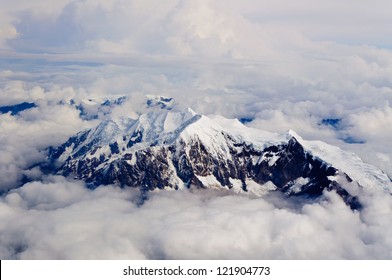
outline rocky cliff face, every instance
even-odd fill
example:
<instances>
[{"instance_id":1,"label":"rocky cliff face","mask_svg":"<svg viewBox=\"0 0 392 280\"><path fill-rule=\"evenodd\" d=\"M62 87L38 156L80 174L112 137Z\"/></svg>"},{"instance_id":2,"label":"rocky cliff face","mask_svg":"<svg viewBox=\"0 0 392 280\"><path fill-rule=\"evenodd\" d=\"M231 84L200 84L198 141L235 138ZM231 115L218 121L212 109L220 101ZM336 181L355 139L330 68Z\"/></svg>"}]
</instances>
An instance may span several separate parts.
<instances>
[{"instance_id":1,"label":"rocky cliff face","mask_svg":"<svg viewBox=\"0 0 392 280\"><path fill-rule=\"evenodd\" d=\"M192 187L232 189L237 192L245 192L261 195L270 191L280 191L290 196L319 197L324 190L335 190L351 208L360 208L360 203L354 195L350 194L345 185L354 184L359 188L362 182L369 182L361 178L357 179L350 176L358 177L365 166L368 173L365 179L371 178L371 184L391 186L387 176L380 171L363 163L355 156L341 151L341 155L329 156L328 160L323 160L316 152L322 150L325 155L331 148L334 153L337 148L320 143L314 147L292 132L279 135L246 127L236 120L228 120L218 116L208 117L197 114L190 109L184 109L173 106L173 101L169 98L148 101L149 111L135 119L127 118L103 121L97 128L81 132L50 153L48 161L57 173L84 180L92 187L104 184L117 184L123 187L139 188L144 192L156 189L179 189ZM340 168L345 160L351 174ZM360 167L353 171L352 165ZM334 161L338 162L338 166L334 166Z\"/></svg>"}]
</instances>

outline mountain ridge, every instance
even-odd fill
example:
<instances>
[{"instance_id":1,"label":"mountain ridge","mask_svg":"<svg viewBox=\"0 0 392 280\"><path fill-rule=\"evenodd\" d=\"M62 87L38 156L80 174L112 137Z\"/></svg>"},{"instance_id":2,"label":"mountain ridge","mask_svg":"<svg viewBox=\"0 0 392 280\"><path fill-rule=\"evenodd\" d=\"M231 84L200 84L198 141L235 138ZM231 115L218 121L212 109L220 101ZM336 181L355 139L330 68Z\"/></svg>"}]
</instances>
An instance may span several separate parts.
<instances>
[{"instance_id":1,"label":"mountain ridge","mask_svg":"<svg viewBox=\"0 0 392 280\"><path fill-rule=\"evenodd\" d=\"M226 119L220 116L206 116L198 114L189 108L183 108L175 103L172 98L158 97L147 101L147 112L134 119L129 118L107 119L92 129L80 132L49 154L48 161L57 174L73 176L86 181L90 187L109 184L139 188L144 192L160 189L180 189L193 187L230 189L234 191L262 195L271 191L280 191L290 196L319 197L325 191L335 190L352 209L361 208L355 193L355 188L369 187L384 188L388 191L392 190L390 181L382 171L364 163L356 156L319 141L306 141L293 131L277 134L247 127L237 120Z\"/></svg>"}]
</instances>

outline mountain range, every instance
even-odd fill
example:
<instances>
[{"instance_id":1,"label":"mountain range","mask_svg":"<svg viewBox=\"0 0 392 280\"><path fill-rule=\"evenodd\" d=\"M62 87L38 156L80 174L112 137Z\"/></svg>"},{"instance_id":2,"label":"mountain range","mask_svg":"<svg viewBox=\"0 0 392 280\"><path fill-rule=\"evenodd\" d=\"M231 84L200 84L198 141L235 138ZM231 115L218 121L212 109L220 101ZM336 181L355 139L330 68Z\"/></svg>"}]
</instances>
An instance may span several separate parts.
<instances>
[{"instance_id":1,"label":"mountain range","mask_svg":"<svg viewBox=\"0 0 392 280\"><path fill-rule=\"evenodd\" d=\"M61 146L51 149L45 167L53 172L85 181L91 189L101 185L115 184L124 187L139 188L144 194L157 189L209 188L230 190L237 193L245 193L258 196L278 191L290 197L302 197L308 199L316 199L322 196L324 191L336 191L353 210L362 206L356 194L359 188L382 188L391 193L392 185L390 178L381 170L365 163L356 155L319 141L306 141L291 130L281 134L273 133L248 127L236 119L227 119L218 115L207 116L196 113L191 109L180 106L171 98L159 96L149 98L146 103L146 111L135 118L107 118L94 128L82 131L71 137Z\"/></svg>"}]
</instances>

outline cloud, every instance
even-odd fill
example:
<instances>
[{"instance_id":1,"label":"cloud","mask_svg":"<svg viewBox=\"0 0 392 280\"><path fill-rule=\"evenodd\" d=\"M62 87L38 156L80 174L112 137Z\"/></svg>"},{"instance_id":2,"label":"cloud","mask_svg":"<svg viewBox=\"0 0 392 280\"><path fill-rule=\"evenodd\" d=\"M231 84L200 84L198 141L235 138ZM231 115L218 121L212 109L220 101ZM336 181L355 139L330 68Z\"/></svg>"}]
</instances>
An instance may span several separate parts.
<instances>
[{"instance_id":1,"label":"cloud","mask_svg":"<svg viewBox=\"0 0 392 280\"><path fill-rule=\"evenodd\" d=\"M62 8L65 3L70 2L70 0L63 0L53 1L49 2L44 0L38 0L33 2L24 0L17 1L4 0L2 3L2 8L0 12L0 50L9 49L7 41L15 39L22 34L17 31L16 25L20 19L20 11L28 11L28 13L33 13L36 15L46 15L44 16L52 15L56 15L57 11Z\"/></svg>"},{"instance_id":2,"label":"cloud","mask_svg":"<svg viewBox=\"0 0 392 280\"><path fill-rule=\"evenodd\" d=\"M25 177L34 179L39 175L36 170L28 171L34 164L44 161L48 147L60 145L62 143L73 134L94 124L82 120L79 116L79 112L74 106L58 104L64 96L66 101L73 97L72 93L76 94L71 90L46 91L39 87L30 88L23 83L17 82L12 82L2 89L1 95L5 97L2 101L12 105L24 101L34 102L38 107L33 108L24 111L14 116L9 113L0 115L0 151L2 155L0 159L0 191L5 191L14 188L20 184L21 180Z\"/></svg>"},{"instance_id":3,"label":"cloud","mask_svg":"<svg viewBox=\"0 0 392 280\"><path fill-rule=\"evenodd\" d=\"M364 111L360 111L352 115L349 121L352 126L351 133L358 137L370 139L378 138L378 140L383 140L385 141L392 138L392 132L387 129L392 120L392 108L387 105L382 108L375 108L368 110Z\"/></svg>"},{"instance_id":4,"label":"cloud","mask_svg":"<svg viewBox=\"0 0 392 280\"><path fill-rule=\"evenodd\" d=\"M262 54L267 57L275 53L274 49L302 48L312 41L329 41L344 44L367 44L390 47L392 42L387 38L391 38L389 19L391 15L389 2L384 0L354 2L324 1L315 5L312 1L306 0L298 1L294 4L289 1L259 1L249 0L238 3L234 1L188 1L174 0L162 2L144 3L120 0L106 1L65 1L48 4L44 1L21 1L17 3L6 1L4 14L14 20L7 19L6 24L13 26L19 35L17 39L3 37L11 41L11 46L17 50L40 51L78 51L93 50L112 53L136 52L160 54L224 56L233 57L252 57Z\"/></svg>"},{"instance_id":5,"label":"cloud","mask_svg":"<svg viewBox=\"0 0 392 280\"><path fill-rule=\"evenodd\" d=\"M121 189L110 186L89 190L80 182L69 181L62 177L48 177L41 182L33 182L11 192L1 199L0 254L3 259L13 258L30 259L221 259L355 259L391 258L392 245L390 237L392 229L389 220L392 209L392 200L390 196L374 193L372 197L366 196L366 207L360 212L352 212L342 201L339 196L333 193L326 193L326 201L302 206L282 207L275 203L283 198L254 198L211 191L167 191L152 193L149 200L142 206L137 206L138 192L130 189Z\"/></svg>"},{"instance_id":6,"label":"cloud","mask_svg":"<svg viewBox=\"0 0 392 280\"><path fill-rule=\"evenodd\" d=\"M337 0L329 1L321 1L316 4L310 0L301 0L294 3L289 1L261 1L250 0L248 1L242 1L241 4L232 4L237 8L241 9L252 19L257 22L264 24L275 24L287 28L287 27L299 30L306 36L316 40L324 40L353 44L362 44L367 41L370 45L390 46L391 42L383 36L390 33L388 18L392 15L388 8L392 5L386 0L372 1L365 0L359 3L354 1L346 1L343 3Z\"/></svg>"},{"instance_id":7,"label":"cloud","mask_svg":"<svg viewBox=\"0 0 392 280\"><path fill-rule=\"evenodd\" d=\"M388 128L390 123L392 120L392 107L387 103L384 107L375 107L367 109L359 109L351 114L350 114L347 120L348 125L346 133L347 133L357 139L365 139L368 145L362 145L354 146L354 151L364 159L370 163L378 166L384 170L392 179L392 153L388 147L392 136L391 132Z\"/></svg>"}]
</instances>

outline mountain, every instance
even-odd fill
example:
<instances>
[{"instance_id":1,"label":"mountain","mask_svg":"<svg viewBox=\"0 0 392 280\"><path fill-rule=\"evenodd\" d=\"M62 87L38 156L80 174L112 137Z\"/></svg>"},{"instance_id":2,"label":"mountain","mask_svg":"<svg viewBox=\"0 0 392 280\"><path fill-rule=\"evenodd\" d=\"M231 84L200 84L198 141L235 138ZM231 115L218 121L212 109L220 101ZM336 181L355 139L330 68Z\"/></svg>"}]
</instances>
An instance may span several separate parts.
<instances>
[{"instance_id":1,"label":"mountain","mask_svg":"<svg viewBox=\"0 0 392 280\"><path fill-rule=\"evenodd\" d=\"M124 103L128 98L125 96L111 96L110 98L100 99L101 98L87 99L79 99L81 100L72 99L68 101L63 100L61 103L70 105L75 107L80 113L80 117L85 120L97 119L101 116L111 115L110 114L113 108Z\"/></svg>"},{"instance_id":2,"label":"mountain","mask_svg":"<svg viewBox=\"0 0 392 280\"><path fill-rule=\"evenodd\" d=\"M26 110L37 107L38 106L34 103L28 102L23 102L18 104L12 105L1 106L0 109L0 114L11 113L11 115L17 115L21 112L25 110Z\"/></svg>"},{"instance_id":3,"label":"mountain","mask_svg":"<svg viewBox=\"0 0 392 280\"><path fill-rule=\"evenodd\" d=\"M206 116L199 114L188 108L183 108L175 103L173 99L164 97L154 97L147 100L147 111L136 118L107 119L94 128L80 132L59 147L51 151L48 158L48 164L58 174L71 175L78 179L85 180L91 188L103 184L115 184L125 187L140 188L143 193L157 189L181 189L190 187L228 189L238 192L262 195L272 191L280 191L289 196L299 196L309 198L318 198L324 190L335 190L351 208L355 209L361 206L353 190L363 187L392 189L390 178L380 170L363 162L355 155L319 141L305 141L292 130L282 134L272 133L247 127L235 119L227 119L220 116Z\"/></svg>"}]
</instances>

